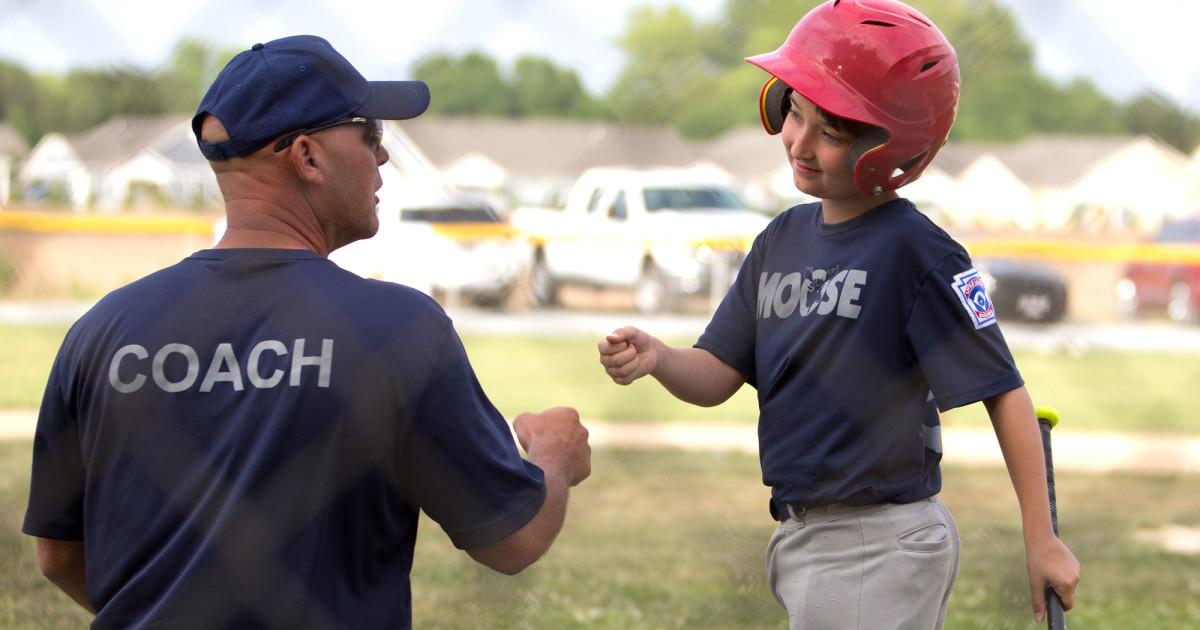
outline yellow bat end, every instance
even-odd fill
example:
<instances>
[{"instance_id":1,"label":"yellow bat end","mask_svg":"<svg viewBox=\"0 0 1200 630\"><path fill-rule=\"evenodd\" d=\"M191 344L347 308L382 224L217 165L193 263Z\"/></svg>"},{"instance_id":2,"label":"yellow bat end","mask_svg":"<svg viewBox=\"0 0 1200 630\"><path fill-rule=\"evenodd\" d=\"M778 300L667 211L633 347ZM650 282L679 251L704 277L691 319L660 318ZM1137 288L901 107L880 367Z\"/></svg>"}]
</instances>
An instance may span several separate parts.
<instances>
[{"instance_id":1,"label":"yellow bat end","mask_svg":"<svg viewBox=\"0 0 1200 630\"><path fill-rule=\"evenodd\" d=\"M1039 422L1048 422L1051 428L1053 428L1059 423L1059 414L1054 408L1047 406L1035 406L1035 412Z\"/></svg>"}]
</instances>

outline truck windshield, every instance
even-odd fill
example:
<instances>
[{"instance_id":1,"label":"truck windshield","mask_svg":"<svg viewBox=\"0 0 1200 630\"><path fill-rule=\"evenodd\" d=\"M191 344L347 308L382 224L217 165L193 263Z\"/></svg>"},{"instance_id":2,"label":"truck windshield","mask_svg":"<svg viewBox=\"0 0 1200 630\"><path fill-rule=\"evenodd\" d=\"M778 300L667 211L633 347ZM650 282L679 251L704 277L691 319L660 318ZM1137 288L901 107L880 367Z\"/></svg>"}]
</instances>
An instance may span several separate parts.
<instances>
[{"instance_id":1,"label":"truck windshield","mask_svg":"<svg viewBox=\"0 0 1200 630\"><path fill-rule=\"evenodd\" d=\"M646 188L643 192L645 205L647 212L653 212L665 209L670 210L724 209L746 209L746 204L734 193L728 189L716 187L694 187L688 188L677 187L673 188Z\"/></svg>"}]
</instances>

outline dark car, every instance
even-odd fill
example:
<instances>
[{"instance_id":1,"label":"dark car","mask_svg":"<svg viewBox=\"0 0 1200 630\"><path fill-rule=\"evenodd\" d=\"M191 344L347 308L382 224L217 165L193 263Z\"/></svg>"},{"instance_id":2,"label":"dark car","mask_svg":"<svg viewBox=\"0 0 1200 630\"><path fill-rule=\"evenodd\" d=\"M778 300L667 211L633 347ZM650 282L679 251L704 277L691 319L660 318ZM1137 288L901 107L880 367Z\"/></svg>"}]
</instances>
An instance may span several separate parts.
<instances>
[{"instance_id":1,"label":"dark car","mask_svg":"<svg viewBox=\"0 0 1200 630\"><path fill-rule=\"evenodd\" d=\"M1200 246L1200 216L1167 222L1148 244L1156 255L1126 265L1116 287L1121 315L1131 317L1141 314L1164 313L1172 320L1183 322L1194 322L1200 319Z\"/></svg>"},{"instance_id":2,"label":"dark car","mask_svg":"<svg viewBox=\"0 0 1200 630\"><path fill-rule=\"evenodd\" d=\"M998 319L1037 323L1053 323L1062 320L1067 312L1068 300L1068 286L1064 275L1054 268L1032 261L1003 258L981 258L974 261L977 269L981 272Z\"/></svg>"}]
</instances>

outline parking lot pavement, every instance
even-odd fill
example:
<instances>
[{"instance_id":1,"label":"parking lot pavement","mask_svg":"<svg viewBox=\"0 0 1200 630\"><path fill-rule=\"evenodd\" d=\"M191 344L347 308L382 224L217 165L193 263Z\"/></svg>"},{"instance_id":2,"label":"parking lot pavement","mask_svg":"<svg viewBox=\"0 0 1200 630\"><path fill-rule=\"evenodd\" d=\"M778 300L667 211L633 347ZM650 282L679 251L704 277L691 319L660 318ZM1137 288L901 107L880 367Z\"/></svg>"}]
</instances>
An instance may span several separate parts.
<instances>
[{"instance_id":1,"label":"parking lot pavement","mask_svg":"<svg viewBox=\"0 0 1200 630\"><path fill-rule=\"evenodd\" d=\"M19 325L40 325L55 326L68 325L74 322L92 306L92 302L70 301L38 302L12 301L0 302L0 323Z\"/></svg>"}]
</instances>

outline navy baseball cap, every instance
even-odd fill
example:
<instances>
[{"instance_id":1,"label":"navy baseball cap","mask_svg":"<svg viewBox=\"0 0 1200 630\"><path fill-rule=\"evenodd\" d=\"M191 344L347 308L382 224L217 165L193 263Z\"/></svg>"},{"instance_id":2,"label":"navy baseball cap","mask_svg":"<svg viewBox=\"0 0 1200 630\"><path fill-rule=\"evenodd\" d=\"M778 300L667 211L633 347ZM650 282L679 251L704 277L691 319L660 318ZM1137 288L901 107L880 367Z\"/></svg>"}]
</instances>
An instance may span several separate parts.
<instances>
[{"instance_id":1,"label":"navy baseball cap","mask_svg":"<svg viewBox=\"0 0 1200 630\"><path fill-rule=\"evenodd\" d=\"M286 133L330 123L352 115L385 120L412 119L427 110L430 98L428 86L422 81L368 81L324 39L309 35L299 35L258 44L234 57L218 76L201 102L191 124L201 151L208 160L215 161L248 155ZM220 142L206 142L201 139L201 128L205 113L213 115L224 125L230 139Z\"/></svg>"}]
</instances>

